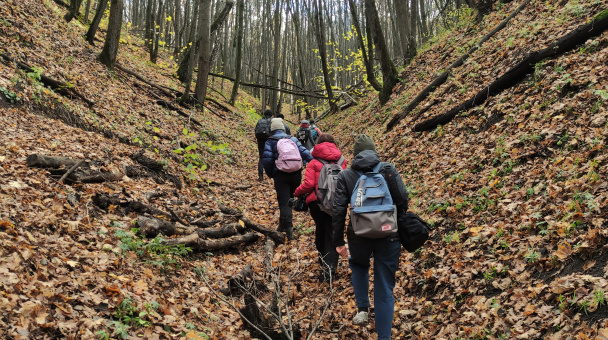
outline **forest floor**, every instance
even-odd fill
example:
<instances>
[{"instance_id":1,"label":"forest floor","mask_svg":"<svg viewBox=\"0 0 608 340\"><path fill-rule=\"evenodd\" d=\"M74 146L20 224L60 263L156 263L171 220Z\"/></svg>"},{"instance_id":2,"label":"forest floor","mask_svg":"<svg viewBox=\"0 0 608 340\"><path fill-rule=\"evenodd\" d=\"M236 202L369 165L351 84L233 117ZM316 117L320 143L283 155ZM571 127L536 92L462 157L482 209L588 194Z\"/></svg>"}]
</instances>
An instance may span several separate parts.
<instances>
[{"instance_id":1,"label":"forest floor","mask_svg":"<svg viewBox=\"0 0 608 340\"><path fill-rule=\"evenodd\" d=\"M257 149L251 132L258 117L257 101L241 91L235 108L208 103L204 113L181 107L181 112L162 105L162 101L174 102L171 97L120 71L112 73L94 59L102 45L90 46L81 38L87 28L75 20L67 25L61 18L65 10L51 1L11 0L0 3L0 52L32 66L25 72L9 62L0 63L0 281L0 337L12 339L107 338L157 339L252 338L236 310L245 305L241 298L224 295L228 280L251 264L256 279L265 279L273 291L282 291L283 312L288 311L305 337L316 324L315 339L375 339L374 324L358 328L349 323L356 310L346 260L340 262L339 275L332 284L319 284L313 224L309 214L294 212L297 240L277 245L270 262L266 262L266 237L225 250L188 251L183 247L161 246L158 238L146 239L136 232L142 216L220 225L243 222L245 216L270 229L277 226L278 213L271 179L257 182ZM322 120L319 127L334 134L343 153L349 157L353 139L359 132L373 135L382 158L397 165L411 194L410 207L433 225L432 236L423 249L413 254L402 253L397 279L393 338L438 339L505 339L509 338L608 339L606 220L608 197L606 161L608 81L608 33L584 42L574 50L536 64L533 74L473 109L462 112L455 120L426 133L412 132L411 127L469 98L531 51L545 47L608 8L606 1L547 1L529 4L507 27L486 43L422 104L391 131L384 132L385 123L396 114L435 76L523 1L506 3L476 24L469 22L432 40L401 75L403 80L388 103L380 108L372 90L355 107ZM135 36L124 34L119 53L119 64L174 93L183 88L173 76L175 63L164 51L156 65L147 62L146 50ZM61 173L26 165L33 154L86 159L87 170L104 174L106 180L96 183L60 182ZM60 80L95 104L42 86L41 74ZM232 84L212 79L208 95L224 105ZM160 166L151 170L137 160L140 153ZM237 216L221 211L220 205L239 210ZM271 286L270 273L278 277L279 287ZM99 197L109 198L108 204L100 204Z\"/></svg>"}]
</instances>

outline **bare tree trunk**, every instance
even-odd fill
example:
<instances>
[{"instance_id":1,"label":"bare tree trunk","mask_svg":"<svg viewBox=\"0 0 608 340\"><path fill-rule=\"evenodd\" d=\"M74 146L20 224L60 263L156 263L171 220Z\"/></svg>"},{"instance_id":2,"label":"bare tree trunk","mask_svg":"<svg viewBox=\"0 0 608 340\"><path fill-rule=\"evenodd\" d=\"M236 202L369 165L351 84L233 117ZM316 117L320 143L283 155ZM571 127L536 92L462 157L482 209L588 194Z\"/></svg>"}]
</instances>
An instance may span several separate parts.
<instances>
[{"instance_id":1,"label":"bare tree trunk","mask_svg":"<svg viewBox=\"0 0 608 340\"><path fill-rule=\"evenodd\" d=\"M275 4L274 21L274 31L273 42L274 51L273 55L272 62L271 86L276 88L278 85L278 76L279 66L281 65L280 54L281 46L280 46L281 18L281 0L276 0ZM277 91L272 91L270 98L270 106L272 111L276 114L278 114L278 103L277 98L278 94Z\"/></svg>"},{"instance_id":2,"label":"bare tree trunk","mask_svg":"<svg viewBox=\"0 0 608 340\"><path fill-rule=\"evenodd\" d=\"M91 24L85 36L87 41L90 45L94 45L94 38L100 22L104 14L107 5L107 1L101 0L99 0L95 15Z\"/></svg>"},{"instance_id":3,"label":"bare tree trunk","mask_svg":"<svg viewBox=\"0 0 608 340\"><path fill-rule=\"evenodd\" d=\"M325 35L324 30L325 30L322 12L322 0L314 0L313 3L314 10L313 17L317 42L318 47L321 60L322 71L324 76L324 81L330 107L332 112L337 112L337 106L334 100L333 95L332 82L327 63L327 59Z\"/></svg>"},{"instance_id":4,"label":"bare tree trunk","mask_svg":"<svg viewBox=\"0 0 608 340\"><path fill-rule=\"evenodd\" d=\"M296 2L296 8L292 16L295 32L296 48L298 71L303 90L306 90L306 85L303 68L303 62L304 54L303 50L301 46L301 35L298 33L302 31L301 30L299 15L299 11L298 7L300 2ZM306 104L305 109L306 118L310 120L311 112ZM304 96L304 101L308 104L308 98Z\"/></svg>"},{"instance_id":5,"label":"bare tree trunk","mask_svg":"<svg viewBox=\"0 0 608 340\"><path fill-rule=\"evenodd\" d=\"M412 35L410 29L411 27L410 22L410 18L407 5L404 1L396 0L394 2L395 11L397 19L397 28L399 32L400 43L404 60L404 65L408 65L415 55L416 54L415 39Z\"/></svg>"},{"instance_id":6,"label":"bare tree trunk","mask_svg":"<svg viewBox=\"0 0 608 340\"><path fill-rule=\"evenodd\" d=\"M144 34L145 44L148 48L150 51L152 48L152 37L153 33L152 30L154 29L153 18L154 9L155 1L153 0L148 0L146 9L145 20L145 32Z\"/></svg>"},{"instance_id":7,"label":"bare tree trunk","mask_svg":"<svg viewBox=\"0 0 608 340\"><path fill-rule=\"evenodd\" d=\"M158 55L159 42L162 29L162 25L164 21L162 17L163 11L166 4L161 0L159 0L157 13L156 18L152 23L152 31L151 42L152 42L150 50L150 60L152 63L156 63ZM158 25L158 29L156 28Z\"/></svg>"},{"instance_id":8,"label":"bare tree trunk","mask_svg":"<svg viewBox=\"0 0 608 340\"><path fill-rule=\"evenodd\" d=\"M356 9L355 4L353 0L348 0L350 9L351 16L353 21L353 25L354 25L357 32L357 39L361 48L364 65L366 69L367 80L370 84L375 90L380 91L382 87L375 77L372 64L367 54L367 50L363 38L363 32L360 27L359 20Z\"/></svg>"},{"instance_id":9,"label":"bare tree trunk","mask_svg":"<svg viewBox=\"0 0 608 340\"><path fill-rule=\"evenodd\" d=\"M383 76L383 85L382 89L379 93L379 98L381 105L385 104L389 99L393 88L398 82L397 76L398 74L396 69L390 57L381 26L374 0L365 0L366 16L370 24L375 44L376 53L378 56Z\"/></svg>"},{"instance_id":10,"label":"bare tree trunk","mask_svg":"<svg viewBox=\"0 0 608 340\"><path fill-rule=\"evenodd\" d=\"M120 38L123 12L124 0L111 0L109 21L108 26L107 34L103 49L98 58L98 60L112 70L116 61Z\"/></svg>"},{"instance_id":11,"label":"bare tree trunk","mask_svg":"<svg viewBox=\"0 0 608 340\"><path fill-rule=\"evenodd\" d=\"M91 0L87 0L85 8L84 23L86 24L88 23L89 11L90 13Z\"/></svg>"},{"instance_id":12,"label":"bare tree trunk","mask_svg":"<svg viewBox=\"0 0 608 340\"><path fill-rule=\"evenodd\" d=\"M236 73L235 74L235 83L234 81L231 97L229 101L229 104L234 106L236 99L241 78L242 47L243 33L243 22L244 0L238 0L237 7L238 12L237 15L237 46L236 48L237 50L235 66Z\"/></svg>"},{"instance_id":13,"label":"bare tree trunk","mask_svg":"<svg viewBox=\"0 0 608 340\"><path fill-rule=\"evenodd\" d=\"M203 105L206 96L208 80L208 75L210 67L210 24L211 26L210 17L210 8L211 0L201 0L201 6L199 10L199 14L201 17L201 26L199 30L200 33L201 53L200 57L198 61L199 63L197 79L195 90L195 97L200 104Z\"/></svg>"},{"instance_id":14,"label":"bare tree trunk","mask_svg":"<svg viewBox=\"0 0 608 340\"><path fill-rule=\"evenodd\" d=\"M192 79L193 67L194 64L193 60L195 56L195 50L193 47L196 35L197 28L198 14L199 5L200 1L194 0L193 7L193 11L191 23L191 27L189 41L191 45L189 49L187 49L183 59L187 58L191 61L186 61L187 65L185 77L185 88L183 96L178 101L183 101L189 98ZM179 78L179 71L178 76Z\"/></svg>"},{"instance_id":15,"label":"bare tree trunk","mask_svg":"<svg viewBox=\"0 0 608 340\"><path fill-rule=\"evenodd\" d=\"M178 50L181 45L181 37L182 33L180 25L181 17L181 0L175 0L174 3L174 18L173 22L174 32L174 38L173 43L174 51L178 51ZM177 55L177 52L173 53Z\"/></svg>"},{"instance_id":16,"label":"bare tree trunk","mask_svg":"<svg viewBox=\"0 0 608 340\"><path fill-rule=\"evenodd\" d=\"M82 3L82 0L71 0L69 9L68 13L65 14L64 19L66 22L70 22L73 18L77 16Z\"/></svg>"},{"instance_id":17,"label":"bare tree trunk","mask_svg":"<svg viewBox=\"0 0 608 340\"><path fill-rule=\"evenodd\" d=\"M419 4L420 10L420 20L422 29L421 32L421 38L422 36L421 44L423 44L428 40L429 36L429 32L427 22L427 14L425 6L425 0L420 0Z\"/></svg>"}]
</instances>

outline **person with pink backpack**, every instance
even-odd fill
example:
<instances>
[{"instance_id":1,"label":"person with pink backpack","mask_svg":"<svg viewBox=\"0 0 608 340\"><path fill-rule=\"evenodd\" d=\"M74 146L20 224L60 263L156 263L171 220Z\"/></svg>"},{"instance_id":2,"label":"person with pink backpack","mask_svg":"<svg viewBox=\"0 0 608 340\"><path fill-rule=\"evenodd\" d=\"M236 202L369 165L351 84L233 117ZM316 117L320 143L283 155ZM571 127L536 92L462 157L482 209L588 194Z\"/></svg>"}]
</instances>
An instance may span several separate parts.
<instances>
[{"instance_id":1,"label":"person with pink backpack","mask_svg":"<svg viewBox=\"0 0 608 340\"><path fill-rule=\"evenodd\" d=\"M283 120L280 118L273 118L271 122L271 135L266 142L263 153L262 162L266 175L274 180L274 185L280 212L278 231L285 232L288 239L294 240L292 216L292 210L289 204L289 199L294 197L295 190L300 184L302 177L302 168L313 159L309 151L301 145L296 138L285 133Z\"/></svg>"}]
</instances>

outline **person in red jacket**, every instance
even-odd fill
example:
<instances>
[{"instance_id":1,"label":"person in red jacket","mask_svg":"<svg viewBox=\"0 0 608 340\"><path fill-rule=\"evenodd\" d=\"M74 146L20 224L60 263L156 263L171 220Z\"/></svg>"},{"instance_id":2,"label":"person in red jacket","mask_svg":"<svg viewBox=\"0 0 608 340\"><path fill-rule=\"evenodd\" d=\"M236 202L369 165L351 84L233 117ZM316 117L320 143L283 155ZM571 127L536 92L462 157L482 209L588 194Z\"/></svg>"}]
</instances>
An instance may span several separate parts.
<instances>
[{"instance_id":1,"label":"person in red jacket","mask_svg":"<svg viewBox=\"0 0 608 340\"><path fill-rule=\"evenodd\" d=\"M323 165L319 159L329 162L336 162L341 158L342 154L337 147L333 136L327 133L323 133L318 137L316 145L312 151L313 160L308 165L306 169L304 182L296 189L294 195L297 197L308 195L306 201L309 207L310 213L316 225L315 240L315 244L319 254L319 263L323 270L319 277L320 282L330 281L335 275L338 263L339 256L335 248L332 243L332 216L321 210L317 201L318 178ZM341 167L346 170L347 164L345 159Z\"/></svg>"}]
</instances>

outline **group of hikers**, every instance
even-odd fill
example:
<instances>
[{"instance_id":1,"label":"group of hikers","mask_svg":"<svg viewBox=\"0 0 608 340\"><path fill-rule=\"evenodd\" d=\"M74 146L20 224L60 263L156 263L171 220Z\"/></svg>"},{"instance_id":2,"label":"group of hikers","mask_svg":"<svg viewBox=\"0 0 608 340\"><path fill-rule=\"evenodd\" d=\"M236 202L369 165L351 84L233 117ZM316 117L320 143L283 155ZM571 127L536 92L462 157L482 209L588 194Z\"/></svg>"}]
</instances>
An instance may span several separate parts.
<instances>
[{"instance_id":1,"label":"group of hikers","mask_svg":"<svg viewBox=\"0 0 608 340\"><path fill-rule=\"evenodd\" d=\"M281 116L273 117L271 110L266 110L256 126L255 131L260 158L258 166L259 179L263 180L263 171L273 180L280 212L278 231L284 232L289 241L294 239L291 204L296 196L300 200L304 199L316 226L315 241L321 272L319 276L319 282L330 282L336 279L339 257L348 258L355 298L358 311L351 321L355 325L367 325L369 316L370 304L368 293L370 258L374 259L374 306L375 326L378 339L390 339L394 308L393 289L395 285L395 274L398 268L401 245L396 229L396 216L404 216L408 208L408 193L399 173L393 164L380 161L374 142L368 135L360 134L355 139L352 152L353 158L351 166L347 169L347 160L339 149L333 136L328 133L323 133L314 125L314 121L303 121L295 136L291 136L290 129ZM344 231L349 203L351 213L346 232L348 249L344 240ZM305 167L305 175L302 183L302 171Z\"/></svg>"}]
</instances>

